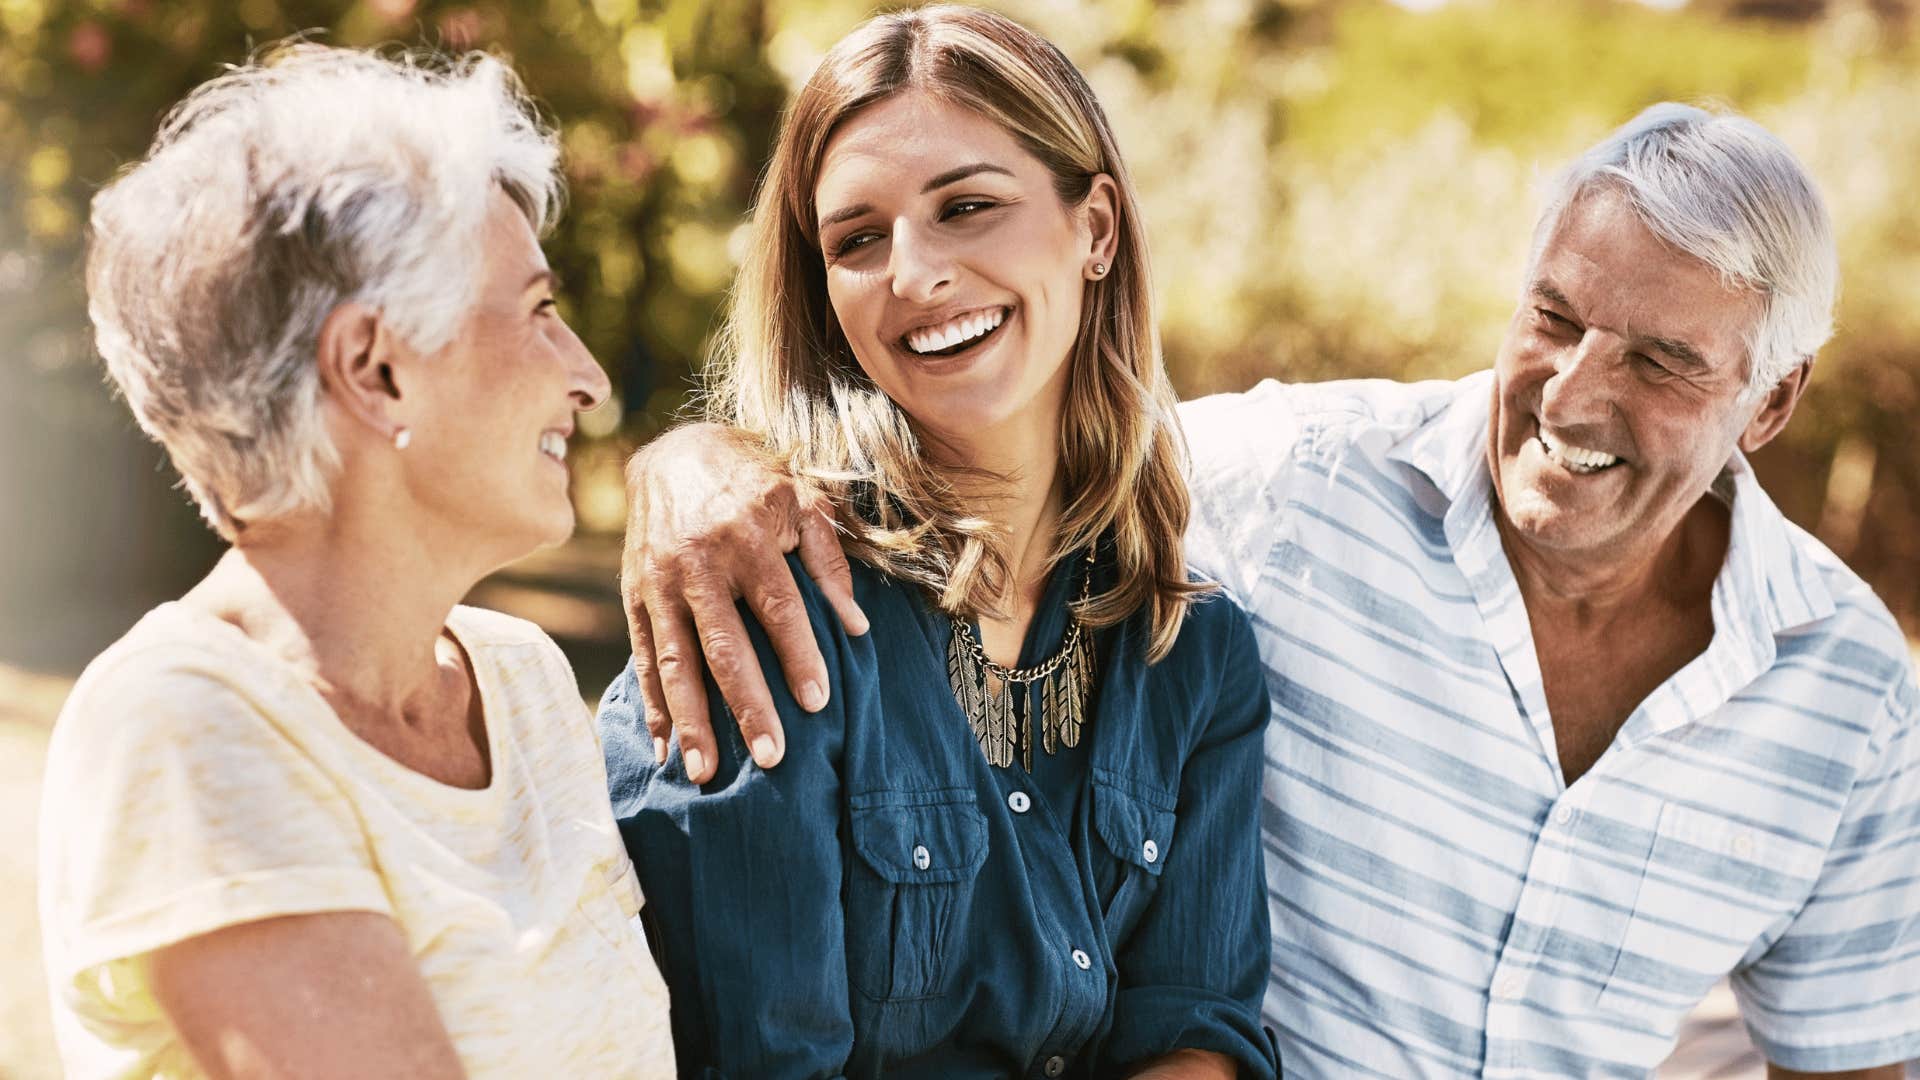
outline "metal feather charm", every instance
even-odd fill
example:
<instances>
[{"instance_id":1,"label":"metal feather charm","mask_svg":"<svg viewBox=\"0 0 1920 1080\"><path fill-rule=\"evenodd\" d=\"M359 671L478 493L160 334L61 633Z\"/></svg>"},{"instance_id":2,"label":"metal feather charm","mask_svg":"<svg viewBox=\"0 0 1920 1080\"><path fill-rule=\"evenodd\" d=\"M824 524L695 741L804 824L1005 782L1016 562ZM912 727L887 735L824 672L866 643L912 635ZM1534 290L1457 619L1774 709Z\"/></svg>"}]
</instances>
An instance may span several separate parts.
<instances>
[{"instance_id":1,"label":"metal feather charm","mask_svg":"<svg viewBox=\"0 0 1920 1080\"><path fill-rule=\"evenodd\" d=\"M988 659L968 623L955 617L947 652L947 668L952 691L988 763L999 768L1011 765L1017 751L1024 767L1032 769L1033 729L1038 722L1042 749L1050 755L1062 746L1077 747L1083 732L1094 679L1095 661L1092 634L1075 618L1060 651L1043 663L1025 669L1008 669ZM1093 555L1089 554L1080 592L1082 602L1090 594ZM1014 699L1017 691L1024 707L1016 709Z\"/></svg>"}]
</instances>

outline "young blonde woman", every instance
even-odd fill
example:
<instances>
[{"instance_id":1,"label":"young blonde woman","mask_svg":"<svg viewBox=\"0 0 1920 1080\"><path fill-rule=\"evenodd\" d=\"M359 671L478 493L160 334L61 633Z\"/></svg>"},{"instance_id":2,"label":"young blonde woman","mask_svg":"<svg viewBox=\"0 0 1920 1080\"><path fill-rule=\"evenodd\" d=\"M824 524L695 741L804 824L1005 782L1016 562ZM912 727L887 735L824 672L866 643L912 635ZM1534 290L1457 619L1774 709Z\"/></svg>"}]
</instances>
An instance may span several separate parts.
<instances>
[{"instance_id":1,"label":"young blonde woman","mask_svg":"<svg viewBox=\"0 0 1920 1080\"><path fill-rule=\"evenodd\" d=\"M788 746L767 731L669 751L649 738L642 702L661 693L654 673L631 668L609 689L600 718L616 812L649 898L647 916L673 997L674 1036L683 1067L726 1076L1272 1076L1277 1063L1258 1011L1269 968L1257 807L1267 698L1246 616L1187 578L1180 542L1188 510L1170 392L1157 352L1143 235L1129 180L1102 112L1082 77L1056 48L1005 18L968 8L936 7L873 19L832 50L789 108L763 189L723 351L715 412L825 488L847 526L854 594L872 632L850 638L805 574L795 574L829 671L825 709L776 694Z\"/></svg>"},{"instance_id":2,"label":"young blonde woman","mask_svg":"<svg viewBox=\"0 0 1920 1080\"><path fill-rule=\"evenodd\" d=\"M201 584L151 612L83 674L53 730L42 819L41 911L58 1041L69 1077L672 1077L661 977L630 923L641 899L606 800L602 760L565 657L535 626L457 603L485 573L572 530L565 448L576 414L606 397L606 377L553 308L552 279L536 238L558 209L557 145L506 68L492 59L393 58L303 45L203 85L170 116L150 154L94 200L88 287L101 354L137 419L165 448L206 518L233 546Z\"/></svg>"}]
</instances>

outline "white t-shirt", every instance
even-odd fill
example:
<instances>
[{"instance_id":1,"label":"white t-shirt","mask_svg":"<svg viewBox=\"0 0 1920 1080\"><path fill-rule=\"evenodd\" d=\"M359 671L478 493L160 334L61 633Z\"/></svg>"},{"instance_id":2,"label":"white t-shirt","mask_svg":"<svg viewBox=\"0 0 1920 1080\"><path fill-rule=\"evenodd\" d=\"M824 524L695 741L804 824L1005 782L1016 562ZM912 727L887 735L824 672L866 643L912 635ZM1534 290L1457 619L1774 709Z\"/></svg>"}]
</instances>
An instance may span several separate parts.
<instances>
[{"instance_id":1,"label":"white t-shirt","mask_svg":"<svg viewBox=\"0 0 1920 1080\"><path fill-rule=\"evenodd\" d=\"M473 1077L668 1077L674 1074L666 991L638 927L639 888L611 815L597 733L559 648L531 623L479 609L455 608L447 626L471 659L491 748L492 783L482 791L455 788L404 767L353 734L293 670L225 621L172 602L156 608L86 669L58 719L50 746L41 821L40 904L56 1036L71 1078L200 1077L150 991L146 961L154 950L218 928L283 915L349 910L385 913L404 931L465 1067Z\"/></svg>"}]
</instances>

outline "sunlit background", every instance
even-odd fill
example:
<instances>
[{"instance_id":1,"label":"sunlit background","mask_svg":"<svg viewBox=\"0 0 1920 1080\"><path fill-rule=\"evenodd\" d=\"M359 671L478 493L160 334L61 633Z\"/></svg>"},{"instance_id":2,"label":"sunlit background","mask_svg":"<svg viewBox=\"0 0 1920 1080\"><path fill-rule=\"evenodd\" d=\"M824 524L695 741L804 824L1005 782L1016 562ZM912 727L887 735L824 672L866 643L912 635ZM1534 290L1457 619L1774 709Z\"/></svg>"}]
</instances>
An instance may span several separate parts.
<instances>
[{"instance_id":1,"label":"sunlit background","mask_svg":"<svg viewBox=\"0 0 1920 1080\"><path fill-rule=\"evenodd\" d=\"M1718 100L1757 117L1801 153L1826 191L1839 228L1844 278L1840 328L1791 427L1755 464L1779 505L1862 572L1912 633L1920 630L1920 455L1911 442L1920 413L1920 57L1915 0L1704 0L1674 2L1359 0L1113 0L1002 5L1066 49L1100 92L1143 193L1162 303L1167 358L1183 395L1245 388L1259 378L1452 377L1488 365L1509 311L1540 183L1562 161L1656 99ZM255 47L302 30L350 46L395 41L506 53L562 129L573 202L547 253L564 280L564 312L614 378L616 401L586 419L573 455L580 538L489 580L475 599L538 619L570 649L586 696L596 695L625 651L613 579L623 507L619 463L682 409L743 239L743 218L783 100L830 44L871 10L860 2L706 0L307 4L257 0L0 0L0 816L11 840L0 852L0 1078L53 1076L31 918L32 822L47 728L74 672L148 607L185 589L219 553L157 451L141 439L91 354L79 273L87 199L143 148L169 104Z\"/></svg>"}]
</instances>

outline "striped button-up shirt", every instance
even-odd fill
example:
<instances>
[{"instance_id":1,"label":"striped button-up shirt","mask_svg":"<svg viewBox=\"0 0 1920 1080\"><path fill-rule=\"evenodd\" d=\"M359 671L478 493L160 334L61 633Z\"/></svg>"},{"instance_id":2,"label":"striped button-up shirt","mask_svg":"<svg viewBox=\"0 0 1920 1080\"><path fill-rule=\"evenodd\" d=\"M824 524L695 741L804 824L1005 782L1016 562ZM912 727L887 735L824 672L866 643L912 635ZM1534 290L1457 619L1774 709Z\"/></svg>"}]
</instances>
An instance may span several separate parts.
<instances>
[{"instance_id":1,"label":"striped button-up shirt","mask_svg":"<svg viewBox=\"0 0 1920 1080\"><path fill-rule=\"evenodd\" d=\"M1712 591L1713 641L1634 710L1600 760L1570 787L1564 782L1525 606L1499 538L1486 450L1491 373L1451 383L1275 385L1182 406L1194 458L1192 557L1251 611L1272 699L1263 811L1273 950L1265 1017L1277 1030L1289 1076L1642 1076L1667 1057L1683 1016L1719 980L1729 975L1755 1041L1774 1063L1821 1072L1920 1058L1920 706L1903 637L1883 605L1834 555L1783 517L1737 457L1714 488L1731 510L1730 548Z\"/></svg>"}]
</instances>

